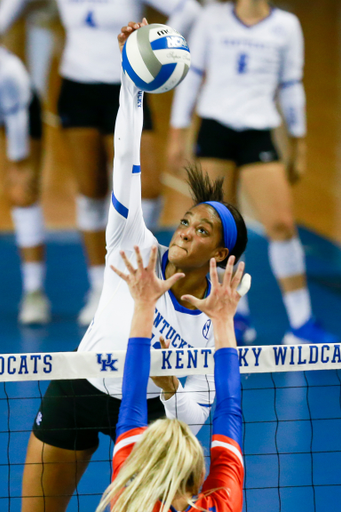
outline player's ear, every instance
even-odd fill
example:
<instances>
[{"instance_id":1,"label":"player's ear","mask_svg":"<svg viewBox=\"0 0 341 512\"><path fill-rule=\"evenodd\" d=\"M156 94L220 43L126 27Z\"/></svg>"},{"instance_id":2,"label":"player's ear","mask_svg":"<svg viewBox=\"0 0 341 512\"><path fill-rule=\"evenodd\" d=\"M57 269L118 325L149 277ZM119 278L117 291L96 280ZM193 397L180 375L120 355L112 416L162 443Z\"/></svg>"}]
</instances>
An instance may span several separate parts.
<instances>
[{"instance_id":1,"label":"player's ear","mask_svg":"<svg viewBox=\"0 0 341 512\"><path fill-rule=\"evenodd\" d=\"M229 254L229 250L226 248L220 247L216 249L214 254L213 255L213 256L218 264L219 263L223 261L227 258Z\"/></svg>"}]
</instances>

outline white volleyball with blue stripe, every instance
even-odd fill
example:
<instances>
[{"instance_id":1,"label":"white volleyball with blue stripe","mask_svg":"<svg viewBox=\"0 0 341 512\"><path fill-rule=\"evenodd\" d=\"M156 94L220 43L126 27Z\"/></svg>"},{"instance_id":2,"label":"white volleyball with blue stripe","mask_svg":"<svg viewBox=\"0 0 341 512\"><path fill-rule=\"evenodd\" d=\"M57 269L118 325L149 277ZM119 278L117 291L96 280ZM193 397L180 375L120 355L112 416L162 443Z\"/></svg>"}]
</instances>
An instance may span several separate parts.
<instances>
[{"instance_id":1,"label":"white volleyball with blue stripe","mask_svg":"<svg viewBox=\"0 0 341 512\"><path fill-rule=\"evenodd\" d=\"M180 33L168 26L160 24L151 24L140 28L132 33L128 38L124 46L122 53L122 65L125 72L140 90L152 93L161 93L169 91L178 85L185 77L189 69L191 60L190 53L186 40Z\"/></svg>"}]
</instances>

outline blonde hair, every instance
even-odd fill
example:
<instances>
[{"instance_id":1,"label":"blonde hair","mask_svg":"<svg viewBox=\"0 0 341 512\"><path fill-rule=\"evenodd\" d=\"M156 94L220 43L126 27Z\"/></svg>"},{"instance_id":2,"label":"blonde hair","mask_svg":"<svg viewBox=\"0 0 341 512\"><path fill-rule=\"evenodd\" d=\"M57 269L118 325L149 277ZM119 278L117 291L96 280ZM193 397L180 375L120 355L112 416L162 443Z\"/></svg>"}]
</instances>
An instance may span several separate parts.
<instances>
[{"instance_id":1,"label":"blonde hair","mask_svg":"<svg viewBox=\"0 0 341 512\"><path fill-rule=\"evenodd\" d=\"M102 512L110 502L111 510L117 512L152 512L155 505L160 499L161 502L161 512L168 511L175 496L186 498L189 505L194 506L194 504L188 496L198 495L200 487L203 482L205 471L204 456L202 446L184 422L174 419L162 419L155 422L149 426L143 434L140 441L136 443L130 455L123 465L118 475L111 485L106 490L96 511Z\"/></svg>"}]
</instances>

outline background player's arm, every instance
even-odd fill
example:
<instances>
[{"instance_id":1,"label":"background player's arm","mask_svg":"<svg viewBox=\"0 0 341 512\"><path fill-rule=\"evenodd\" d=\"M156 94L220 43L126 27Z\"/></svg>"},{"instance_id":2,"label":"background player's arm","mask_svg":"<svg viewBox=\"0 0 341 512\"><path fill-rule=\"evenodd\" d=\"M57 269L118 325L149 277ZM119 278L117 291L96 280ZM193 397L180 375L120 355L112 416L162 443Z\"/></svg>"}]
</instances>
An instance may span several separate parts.
<instances>
[{"instance_id":1,"label":"background player's arm","mask_svg":"<svg viewBox=\"0 0 341 512\"><path fill-rule=\"evenodd\" d=\"M290 149L290 160L288 166L288 177L292 183L296 182L305 172L306 166L306 146L305 142L306 128L305 95L304 89L302 81L303 76L304 56L304 42L302 30L298 19L293 17L291 29L288 34L287 43L283 53L279 90L279 100L283 114L285 119L289 137Z\"/></svg>"},{"instance_id":2,"label":"background player's arm","mask_svg":"<svg viewBox=\"0 0 341 512\"><path fill-rule=\"evenodd\" d=\"M28 77L21 73L16 74L13 67L13 76L7 75L2 81L0 87L0 103L1 115L4 121L6 140L7 171L6 184L7 191L11 202L17 206L26 206L36 201L38 190L38 183L35 177L35 170L32 166L30 160L29 112L29 103L31 96L31 91Z\"/></svg>"},{"instance_id":3,"label":"background player's arm","mask_svg":"<svg viewBox=\"0 0 341 512\"><path fill-rule=\"evenodd\" d=\"M195 106L204 75L206 67L208 43L208 36L206 10L204 9L194 24L189 41L189 45L191 52L191 66L185 79L175 90L172 107L171 118L171 128L169 133L168 156L168 161L171 168L176 171L186 164L186 159L190 158L188 145L189 131Z\"/></svg>"},{"instance_id":4,"label":"background player's arm","mask_svg":"<svg viewBox=\"0 0 341 512\"><path fill-rule=\"evenodd\" d=\"M167 0L167 3L163 0L146 0L146 3L162 13L169 17L166 24L180 32L186 39L194 22L201 10L201 6L197 0Z\"/></svg>"}]
</instances>

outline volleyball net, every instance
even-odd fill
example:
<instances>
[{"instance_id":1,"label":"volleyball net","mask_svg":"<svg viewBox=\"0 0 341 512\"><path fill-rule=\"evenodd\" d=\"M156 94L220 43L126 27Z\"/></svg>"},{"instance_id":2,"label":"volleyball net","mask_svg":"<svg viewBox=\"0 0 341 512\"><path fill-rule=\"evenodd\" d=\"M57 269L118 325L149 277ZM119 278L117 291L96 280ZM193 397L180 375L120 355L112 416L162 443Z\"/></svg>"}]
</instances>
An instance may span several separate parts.
<instances>
[{"instance_id":1,"label":"volleyball net","mask_svg":"<svg viewBox=\"0 0 341 512\"><path fill-rule=\"evenodd\" d=\"M341 344L329 345L315 345L238 347L242 383L243 437L245 470L244 493L244 512L251 512L283 512L325 512L339 509L341 500ZM28 439L44 393L50 380L121 377L123 374L125 351L101 354L89 352L22 354L0 354L0 435L1 439L0 472L0 509L14 512L21 510L21 485ZM102 435L100 439L100 447L93 456L67 510L71 512L86 512L95 510L103 492L110 481L113 443L109 437ZM175 375L180 378L190 375L205 375L214 373L214 350L207 348L170 350L152 350L151 376ZM214 406L208 419L198 434L208 458Z\"/></svg>"}]
</instances>

